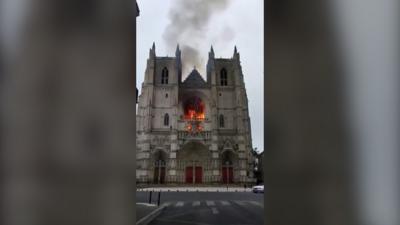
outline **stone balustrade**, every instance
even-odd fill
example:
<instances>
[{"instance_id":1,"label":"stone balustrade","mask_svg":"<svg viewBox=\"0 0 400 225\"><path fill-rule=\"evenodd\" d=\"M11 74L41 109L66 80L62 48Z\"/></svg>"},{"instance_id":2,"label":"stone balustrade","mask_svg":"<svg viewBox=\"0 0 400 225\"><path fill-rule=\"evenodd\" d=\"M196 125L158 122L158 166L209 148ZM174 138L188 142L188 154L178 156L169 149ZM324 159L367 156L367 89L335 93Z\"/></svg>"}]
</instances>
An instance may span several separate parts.
<instances>
[{"instance_id":1,"label":"stone balustrade","mask_svg":"<svg viewBox=\"0 0 400 225\"><path fill-rule=\"evenodd\" d=\"M193 132L183 131L179 131L178 134L178 139L181 140L185 141L190 140L199 140L204 141L211 140L211 131L204 131L192 133Z\"/></svg>"}]
</instances>

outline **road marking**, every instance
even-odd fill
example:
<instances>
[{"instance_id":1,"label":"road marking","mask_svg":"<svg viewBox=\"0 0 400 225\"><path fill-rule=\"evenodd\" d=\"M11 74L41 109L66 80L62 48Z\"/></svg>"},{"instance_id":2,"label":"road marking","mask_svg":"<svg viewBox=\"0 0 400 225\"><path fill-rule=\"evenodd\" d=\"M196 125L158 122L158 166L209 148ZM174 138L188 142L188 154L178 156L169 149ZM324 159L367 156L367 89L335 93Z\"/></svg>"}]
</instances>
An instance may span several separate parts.
<instances>
[{"instance_id":1,"label":"road marking","mask_svg":"<svg viewBox=\"0 0 400 225\"><path fill-rule=\"evenodd\" d=\"M180 201L176 203L175 207L182 207L184 204L184 202Z\"/></svg>"},{"instance_id":2,"label":"road marking","mask_svg":"<svg viewBox=\"0 0 400 225\"><path fill-rule=\"evenodd\" d=\"M215 205L214 201L206 201L207 206L215 206Z\"/></svg>"},{"instance_id":3,"label":"road marking","mask_svg":"<svg viewBox=\"0 0 400 225\"><path fill-rule=\"evenodd\" d=\"M162 204L165 205L167 208L170 204L171 206L171 202L166 202Z\"/></svg>"},{"instance_id":4,"label":"road marking","mask_svg":"<svg viewBox=\"0 0 400 225\"><path fill-rule=\"evenodd\" d=\"M155 204L145 203L137 203L138 205L149 206L157 206Z\"/></svg>"},{"instance_id":5,"label":"road marking","mask_svg":"<svg viewBox=\"0 0 400 225\"><path fill-rule=\"evenodd\" d=\"M243 206L244 206L247 204L243 201L235 201L236 204Z\"/></svg>"},{"instance_id":6,"label":"road marking","mask_svg":"<svg viewBox=\"0 0 400 225\"><path fill-rule=\"evenodd\" d=\"M200 205L200 201L194 201L192 205L193 206L199 206Z\"/></svg>"},{"instance_id":7,"label":"road marking","mask_svg":"<svg viewBox=\"0 0 400 225\"><path fill-rule=\"evenodd\" d=\"M265 206L261 203L254 201L249 201L249 203L250 203L257 206L263 207Z\"/></svg>"},{"instance_id":8,"label":"road marking","mask_svg":"<svg viewBox=\"0 0 400 225\"><path fill-rule=\"evenodd\" d=\"M227 206L231 204L227 201L221 201L221 204L225 206Z\"/></svg>"},{"instance_id":9,"label":"road marking","mask_svg":"<svg viewBox=\"0 0 400 225\"><path fill-rule=\"evenodd\" d=\"M210 208L212 209L212 213L214 214L218 214L220 212L214 207Z\"/></svg>"}]
</instances>

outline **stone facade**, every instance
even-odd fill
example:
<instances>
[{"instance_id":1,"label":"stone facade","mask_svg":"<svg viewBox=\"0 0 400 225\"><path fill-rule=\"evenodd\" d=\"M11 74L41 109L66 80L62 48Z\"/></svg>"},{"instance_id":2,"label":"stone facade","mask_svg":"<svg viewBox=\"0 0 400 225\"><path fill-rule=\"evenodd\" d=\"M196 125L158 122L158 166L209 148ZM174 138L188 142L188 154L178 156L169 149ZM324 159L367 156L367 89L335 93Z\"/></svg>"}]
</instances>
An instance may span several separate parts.
<instances>
[{"instance_id":1,"label":"stone facade","mask_svg":"<svg viewBox=\"0 0 400 225\"><path fill-rule=\"evenodd\" d=\"M137 113L137 165L136 174L137 182L149 183L234 183L253 182L253 157L251 153L252 146L250 121L248 109L248 101L240 61L240 56L235 47L233 57L215 59L212 47L210 51L207 66L207 80L203 79L195 67L183 82L182 79L182 69L181 52L178 46L174 57L157 57L154 43L150 51L144 80L139 98Z\"/></svg>"}]
</instances>

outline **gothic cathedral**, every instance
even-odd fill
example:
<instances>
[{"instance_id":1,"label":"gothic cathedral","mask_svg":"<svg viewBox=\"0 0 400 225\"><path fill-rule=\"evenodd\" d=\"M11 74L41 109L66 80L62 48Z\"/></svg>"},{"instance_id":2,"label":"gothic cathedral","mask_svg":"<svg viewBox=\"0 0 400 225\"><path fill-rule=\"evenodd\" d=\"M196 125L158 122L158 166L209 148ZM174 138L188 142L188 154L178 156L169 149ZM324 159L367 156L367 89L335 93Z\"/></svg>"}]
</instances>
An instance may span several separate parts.
<instances>
[{"instance_id":1,"label":"gothic cathedral","mask_svg":"<svg viewBox=\"0 0 400 225\"><path fill-rule=\"evenodd\" d=\"M206 70L206 81L196 69L192 70L185 80L182 80L182 67L181 52L178 46L174 57L157 57L154 43L150 50L144 80L139 98L136 121L137 133L137 162L136 177L138 183L177 184L197 184L204 183L208 184L253 182L253 163L251 129L248 107L248 101L240 61L240 56L235 46L233 58L215 58L213 48L210 49Z\"/></svg>"}]
</instances>

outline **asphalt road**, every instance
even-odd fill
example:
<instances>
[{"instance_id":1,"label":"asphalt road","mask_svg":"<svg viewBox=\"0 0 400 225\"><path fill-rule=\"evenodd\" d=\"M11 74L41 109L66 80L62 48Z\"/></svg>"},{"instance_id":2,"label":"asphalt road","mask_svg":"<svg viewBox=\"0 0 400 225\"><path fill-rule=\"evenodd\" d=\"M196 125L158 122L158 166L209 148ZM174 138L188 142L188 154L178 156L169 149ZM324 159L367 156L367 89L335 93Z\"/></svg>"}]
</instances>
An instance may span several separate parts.
<instances>
[{"instance_id":1,"label":"asphalt road","mask_svg":"<svg viewBox=\"0 0 400 225\"><path fill-rule=\"evenodd\" d=\"M231 192L227 193L219 192L162 192L161 195L160 203L167 205L166 209L154 220L149 225L263 225L264 195L245 192ZM137 202L148 202L149 196L149 192L136 192ZM153 193L152 200L153 203L157 203L158 193Z\"/></svg>"}]
</instances>

